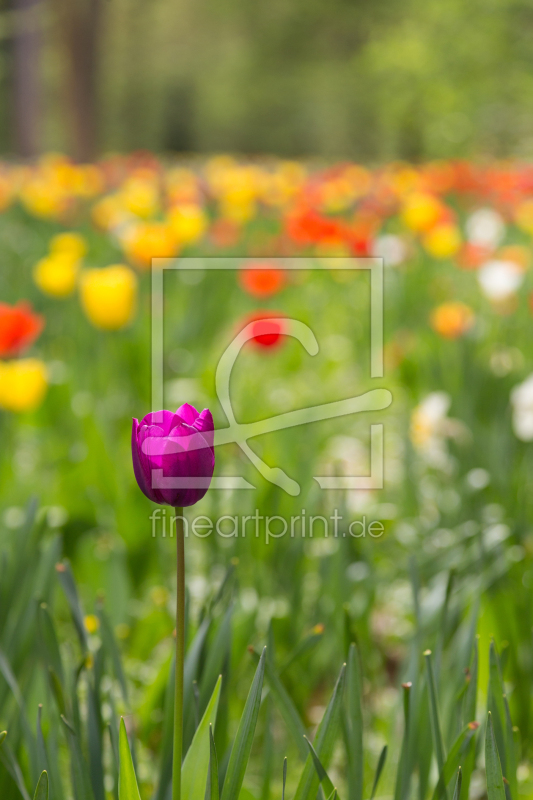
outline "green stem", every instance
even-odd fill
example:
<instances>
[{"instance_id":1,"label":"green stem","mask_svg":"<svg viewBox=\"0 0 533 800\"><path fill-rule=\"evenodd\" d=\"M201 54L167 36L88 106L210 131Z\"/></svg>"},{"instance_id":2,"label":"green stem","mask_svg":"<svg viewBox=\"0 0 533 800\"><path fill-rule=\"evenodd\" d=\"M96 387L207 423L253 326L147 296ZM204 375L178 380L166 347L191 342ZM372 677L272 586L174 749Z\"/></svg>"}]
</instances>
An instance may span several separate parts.
<instances>
[{"instance_id":1,"label":"green stem","mask_svg":"<svg viewBox=\"0 0 533 800\"><path fill-rule=\"evenodd\" d=\"M177 595L176 618L176 648L175 671L174 720L173 765L172 792L172 800L181 800L181 779L183 736L183 692L185 643L184 639L185 619L185 562L184 541L183 508L176 507L175 511L176 519L177 565Z\"/></svg>"}]
</instances>

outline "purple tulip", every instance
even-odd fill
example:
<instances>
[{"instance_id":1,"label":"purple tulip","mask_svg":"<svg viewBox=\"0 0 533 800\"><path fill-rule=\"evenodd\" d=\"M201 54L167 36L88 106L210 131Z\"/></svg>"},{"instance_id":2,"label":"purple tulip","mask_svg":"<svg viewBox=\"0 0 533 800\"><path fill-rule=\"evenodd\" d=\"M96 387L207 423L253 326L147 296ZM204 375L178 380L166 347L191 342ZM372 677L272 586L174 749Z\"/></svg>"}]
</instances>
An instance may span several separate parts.
<instances>
[{"instance_id":1,"label":"purple tulip","mask_svg":"<svg viewBox=\"0 0 533 800\"><path fill-rule=\"evenodd\" d=\"M151 500L159 504L177 507L191 506L200 500L207 492L213 475L215 461L214 448L214 426L211 412L205 408L200 414L192 405L184 404L175 413L165 410L149 414L139 423L137 419L133 419L132 438L132 454L135 477L142 492Z\"/></svg>"}]
</instances>

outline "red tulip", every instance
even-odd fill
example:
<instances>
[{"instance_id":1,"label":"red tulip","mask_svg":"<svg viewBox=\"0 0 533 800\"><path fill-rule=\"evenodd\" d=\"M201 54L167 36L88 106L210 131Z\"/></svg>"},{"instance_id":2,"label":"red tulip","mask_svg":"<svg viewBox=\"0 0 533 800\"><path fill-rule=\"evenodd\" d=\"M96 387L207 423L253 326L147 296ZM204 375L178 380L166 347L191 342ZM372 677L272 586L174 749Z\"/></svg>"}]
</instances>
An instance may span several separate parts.
<instances>
[{"instance_id":1,"label":"red tulip","mask_svg":"<svg viewBox=\"0 0 533 800\"><path fill-rule=\"evenodd\" d=\"M43 317L33 313L31 305L23 300L13 306L0 302L0 358L8 358L19 355L31 346L43 330L45 322Z\"/></svg>"}]
</instances>

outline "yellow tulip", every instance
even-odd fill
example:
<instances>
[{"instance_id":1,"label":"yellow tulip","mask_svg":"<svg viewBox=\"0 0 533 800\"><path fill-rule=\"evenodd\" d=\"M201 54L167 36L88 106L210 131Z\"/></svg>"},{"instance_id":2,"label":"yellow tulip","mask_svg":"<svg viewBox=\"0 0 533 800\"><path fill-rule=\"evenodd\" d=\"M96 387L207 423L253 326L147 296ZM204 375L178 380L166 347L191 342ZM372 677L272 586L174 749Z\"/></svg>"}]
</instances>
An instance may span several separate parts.
<instances>
[{"instance_id":1,"label":"yellow tulip","mask_svg":"<svg viewBox=\"0 0 533 800\"><path fill-rule=\"evenodd\" d=\"M82 235L75 232L66 232L55 235L50 242L49 247L51 253L67 253L79 259L83 258L87 252L87 244L85 239Z\"/></svg>"},{"instance_id":2,"label":"yellow tulip","mask_svg":"<svg viewBox=\"0 0 533 800\"><path fill-rule=\"evenodd\" d=\"M436 197L430 194L419 192L413 192L406 197L402 211L402 217L406 226L412 230L418 232L426 231L435 225L441 213L441 205Z\"/></svg>"},{"instance_id":3,"label":"yellow tulip","mask_svg":"<svg viewBox=\"0 0 533 800\"><path fill-rule=\"evenodd\" d=\"M40 360L29 358L0 363L0 408L17 413L34 411L40 406L45 396L48 384L46 365Z\"/></svg>"},{"instance_id":4,"label":"yellow tulip","mask_svg":"<svg viewBox=\"0 0 533 800\"><path fill-rule=\"evenodd\" d=\"M179 244L174 232L168 223L154 222L145 222L133 227L124 244L126 254L133 262L141 267L149 268L153 258L171 258L177 255L179 248Z\"/></svg>"},{"instance_id":5,"label":"yellow tulip","mask_svg":"<svg viewBox=\"0 0 533 800\"><path fill-rule=\"evenodd\" d=\"M137 278L134 272L127 266L119 264L100 269L91 269L82 273L80 280L80 291L82 307L89 320L95 327L106 330L117 330L123 328L131 322L135 314L137 303Z\"/></svg>"},{"instance_id":6,"label":"yellow tulip","mask_svg":"<svg viewBox=\"0 0 533 800\"><path fill-rule=\"evenodd\" d=\"M75 288L79 267L79 262L78 258L67 252L56 252L51 255L40 260L35 267L33 275L36 284L42 292L53 297L62 298L71 295Z\"/></svg>"},{"instance_id":7,"label":"yellow tulip","mask_svg":"<svg viewBox=\"0 0 533 800\"><path fill-rule=\"evenodd\" d=\"M195 204L184 204L176 206L169 211L168 218L170 226L176 237L181 243L193 243L200 239L206 230L208 222L207 217L203 209L199 206Z\"/></svg>"},{"instance_id":8,"label":"yellow tulip","mask_svg":"<svg viewBox=\"0 0 533 800\"><path fill-rule=\"evenodd\" d=\"M462 242L459 229L454 224L445 223L434 226L425 236L423 242L426 251L435 258L440 259L445 259L453 257L459 251Z\"/></svg>"},{"instance_id":9,"label":"yellow tulip","mask_svg":"<svg viewBox=\"0 0 533 800\"><path fill-rule=\"evenodd\" d=\"M134 177L126 181L120 192L120 196L124 207L130 212L141 218L147 219L153 216L157 211L159 207L159 189L157 184L154 180Z\"/></svg>"}]
</instances>

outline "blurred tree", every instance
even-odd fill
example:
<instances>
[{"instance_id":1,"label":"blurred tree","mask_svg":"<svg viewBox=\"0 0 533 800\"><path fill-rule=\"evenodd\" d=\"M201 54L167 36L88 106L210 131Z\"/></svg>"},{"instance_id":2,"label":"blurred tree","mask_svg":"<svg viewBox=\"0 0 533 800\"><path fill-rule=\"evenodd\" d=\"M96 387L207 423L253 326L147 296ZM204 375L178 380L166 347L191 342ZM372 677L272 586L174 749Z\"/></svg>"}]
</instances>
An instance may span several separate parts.
<instances>
[{"instance_id":1,"label":"blurred tree","mask_svg":"<svg viewBox=\"0 0 533 800\"><path fill-rule=\"evenodd\" d=\"M39 0L13 0L14 18L13 55L13 85L16 138L16 147L18 154L24 157L35 156L39 150L40 140L41 106L40 67L41 43L41 24L39 14Z\"/></svg>"},{"instance_id":2,"label":"blurred tree","mask_svg":"<svg viewBox=\"0 0 533 800\"><path fill-rule=\"evenodd\" d=\"M53 9L56 33L63 56L60 64L53 30L46 31L40 77L44 85L45 147L63 148L67 109L72 143L69 150L79 158L90 158L97 150L164 149L176 151L273 153L288 157L313 156L381 161L392 158L422 159L494 154L533 157L531 94L533 90L533 54L529 42L533 11L529 0L366 0L271 0L267 5L236 0L40 0L44 8ZM57 84L63 83L63 102L59 100ZM15 0L20 6L36 0ZM23 104L23 114L34 106ZM17 80L26 74L22 65Z\"/></svg>"},{"instance_id":3,"label":"blurred tree","mask_svg":"<svg viewBox=\"0 0 533 800\"><path fill-rule=\"evenodd\" d=\"M70 126L72 152L75 158L81 161L88 161L96 155L98 143L98 108L97 95L98 73L98 53L102 0L52 0L55 7L60 36L65 58L65 66L63 70L65 82L64 88Z\"/></svg>"}]
</instances>

